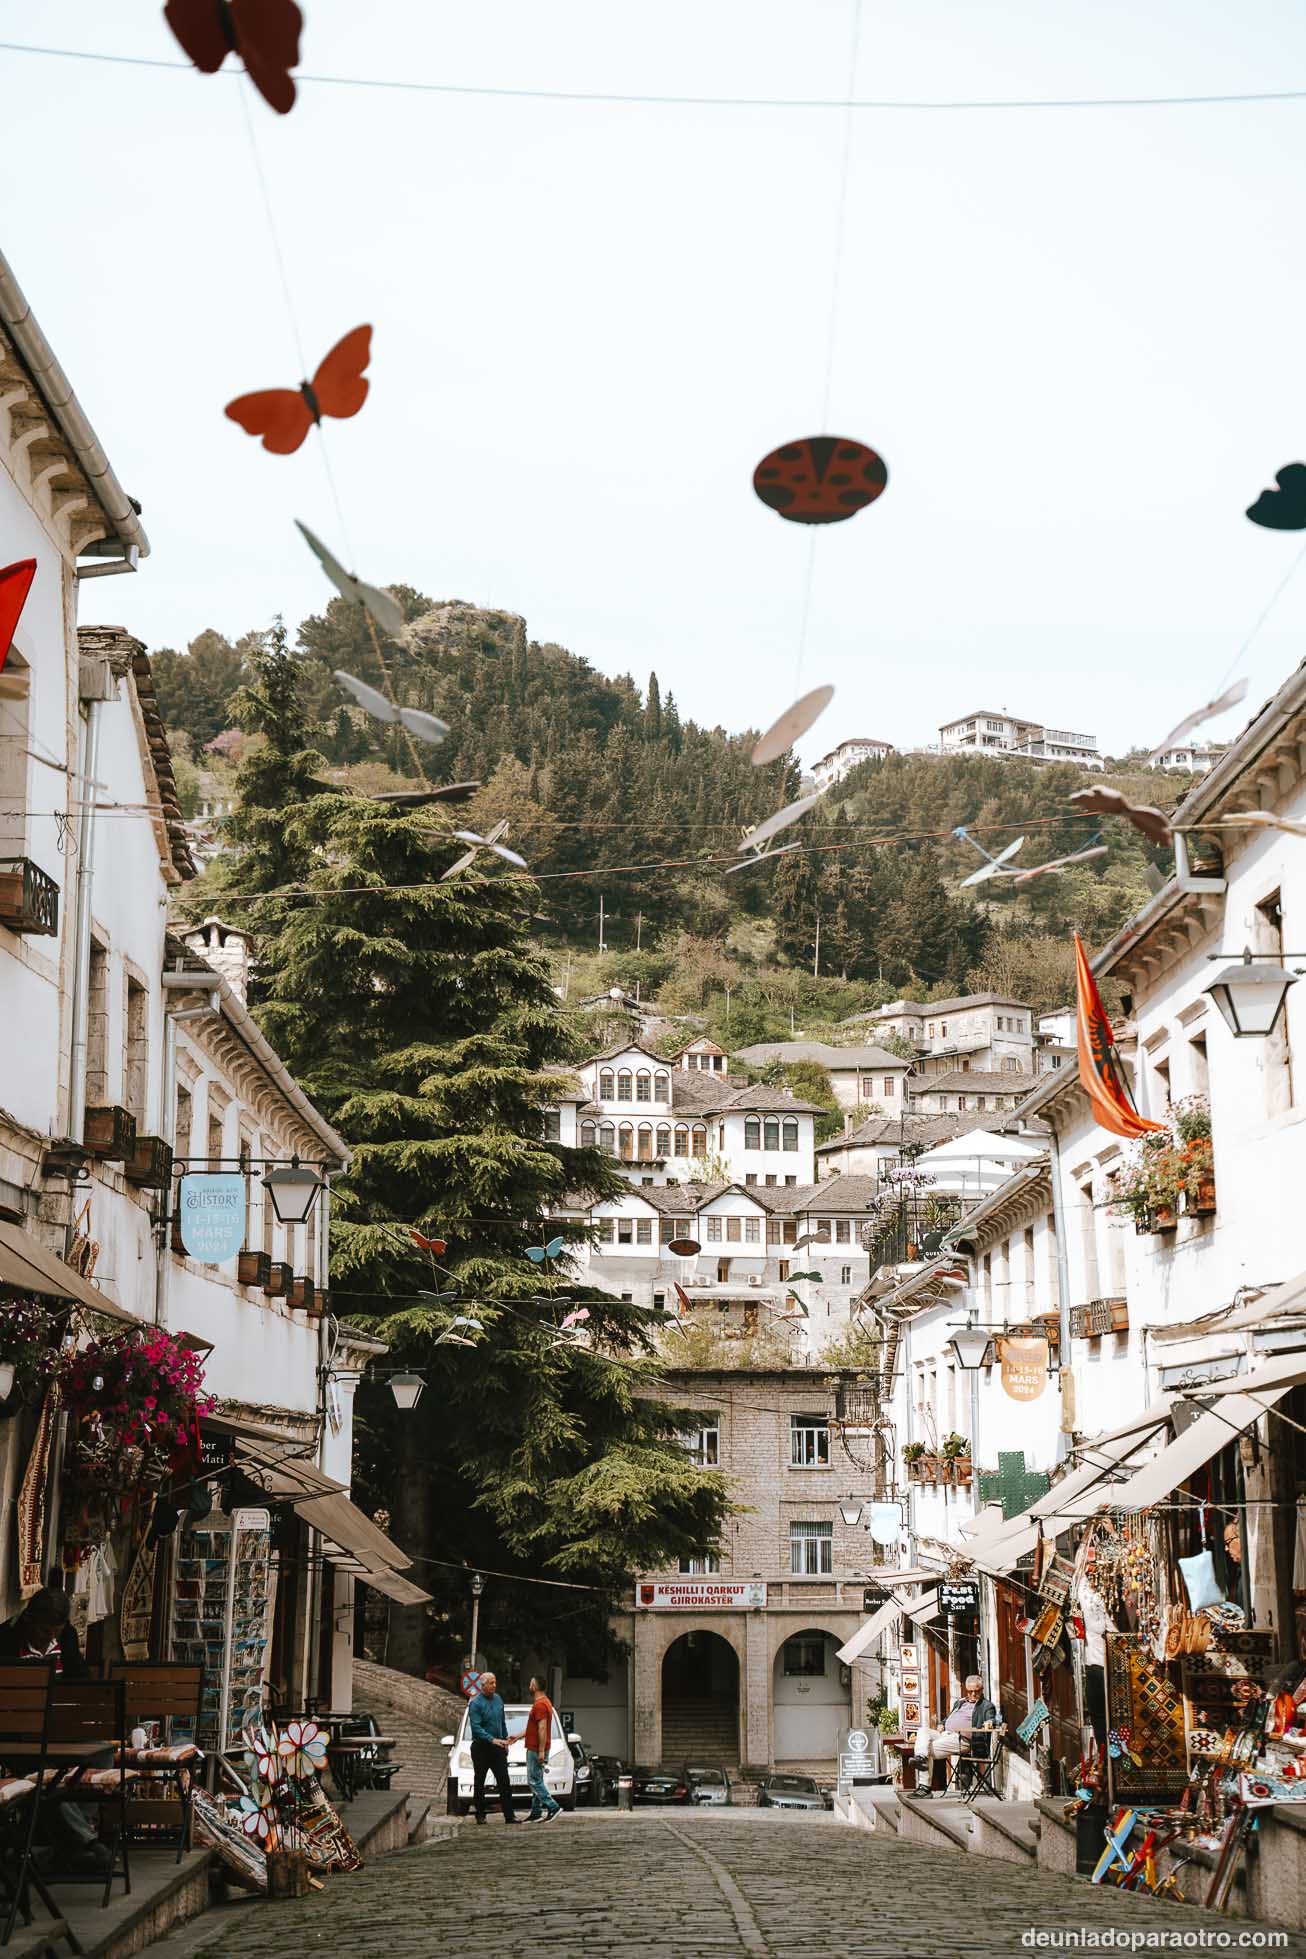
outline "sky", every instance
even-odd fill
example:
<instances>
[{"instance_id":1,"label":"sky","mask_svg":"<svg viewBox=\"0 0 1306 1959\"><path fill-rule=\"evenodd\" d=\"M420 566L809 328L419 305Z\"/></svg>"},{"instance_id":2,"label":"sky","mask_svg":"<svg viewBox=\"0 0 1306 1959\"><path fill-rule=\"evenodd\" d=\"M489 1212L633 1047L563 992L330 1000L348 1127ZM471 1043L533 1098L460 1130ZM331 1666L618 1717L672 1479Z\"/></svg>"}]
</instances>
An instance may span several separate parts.
<instances>
[{"instance_id":1,"label":"sky","mask_svg":"<svg viewBox=\"0 0 1306 1959\"><path fill-rule=\"evenodd\" d=\"M592 103L302 84L294 112L277 118L242 78L0 52L9 168L0 183L0 244L150 534L140 575L83 588L82 621L122 623L152 647L304 617L332 595L291 521L299 516L365 578L524 614L532 639L562 643L608 674L657 675L688 717L733 729L764 726L801 690L829 681L837 696L800 750L809 761L848 735L925 744L943 720L986 706L1097 734L1106 753L1158 740L1183 711L1212 696L1302 544L1241 514L1285 462L1306 457L1305 100L1216 106L917 110ZM537 0L305 0L304 72L513 89L827 99L929 100L1145 96L1306 88L1306 11L1286 0L1058 0L865 0L852 73L853 0L666 0L656 9ZM316 434L290 459L268 455L221 413L231 396L298 378L359 321L375 325L370 397L356 419L327 425L333 495ZM752 494L752 468L778 442L826 429L872 444L889 464L888 490L853 520L818 532L782 521ZM154 0L0 0L0 40L181 61ZM1243 658L1247 708L1208 729L1229 735L1304 656L1305 564Z\"/></svg>"}]
</instances>

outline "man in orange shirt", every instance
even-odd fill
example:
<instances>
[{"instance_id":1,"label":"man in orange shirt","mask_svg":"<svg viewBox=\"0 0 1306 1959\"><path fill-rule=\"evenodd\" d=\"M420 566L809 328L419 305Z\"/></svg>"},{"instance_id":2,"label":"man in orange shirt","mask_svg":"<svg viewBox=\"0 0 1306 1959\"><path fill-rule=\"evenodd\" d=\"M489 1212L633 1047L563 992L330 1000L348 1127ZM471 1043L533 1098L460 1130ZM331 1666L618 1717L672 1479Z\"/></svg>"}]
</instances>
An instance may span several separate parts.
<instances>
[{"instance_id":1,"label":"man in orange shirt","mask_svg":"<svg viewBox=\"0 0 1306 1959\"><path fill-rule=\"evenodd\" d=\"M532 1702L524 1734L528 1783L532 1799L529 1821L552 1820L560 1813L561 1806L548 1792L545 1779L545 1770L549 1757L555 1711L537 1679L532 1676L529 1685Z\"/></svg>"}]
</instances>

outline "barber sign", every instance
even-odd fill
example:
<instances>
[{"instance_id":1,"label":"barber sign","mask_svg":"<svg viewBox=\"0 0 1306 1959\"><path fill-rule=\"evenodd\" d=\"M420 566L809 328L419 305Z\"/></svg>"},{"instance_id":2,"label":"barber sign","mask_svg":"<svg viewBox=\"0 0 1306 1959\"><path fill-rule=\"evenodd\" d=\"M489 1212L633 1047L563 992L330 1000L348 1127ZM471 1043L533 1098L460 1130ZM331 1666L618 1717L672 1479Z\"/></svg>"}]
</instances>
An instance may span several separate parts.
<instances>
[{"instance_id":1,"label":"barber sign","mask_svg":"<svg viewBox=\"0 0 1306 1959\"><path fill-rule=\"evenodd\" d=\"M232 1257L241 1249L244 1237L246 1201L245 1180L240 1173L205 1173L182 1176L178 1191L179 1224L182 1242L188 1255L204 1263L219 1264Z\"/></svg>"}]
</instances>

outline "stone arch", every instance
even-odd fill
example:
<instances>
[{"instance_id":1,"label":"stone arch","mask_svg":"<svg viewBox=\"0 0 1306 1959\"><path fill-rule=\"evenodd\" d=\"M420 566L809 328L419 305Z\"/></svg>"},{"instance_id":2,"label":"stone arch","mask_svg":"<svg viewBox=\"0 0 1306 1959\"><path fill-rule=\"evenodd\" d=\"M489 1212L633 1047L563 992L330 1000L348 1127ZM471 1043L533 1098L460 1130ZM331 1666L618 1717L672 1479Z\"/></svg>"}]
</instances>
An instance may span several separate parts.
<instances>
[{"instance_id":1,"label":"stone arch","mask_svg":"<svg viewBox=\"0 0 1306 1959\"><path fill-rule=\"evenodd\" d=\"M811 1621L792 1615L784 1622L773 1622L770 1638L771 1757L776 1763L797 1762L832 1767L837 1755L841 1731L853 1724L854 1690L851 1670L842 1668L835 1651L850 1635L852 1627L837 1631L823 1622L819 1611Z\"/></svg>"},{"instance_id":2,"label":"stone arch","mask_svg":"<svg viewBox=\"0 0 1306 1959\"><path fill-rule=\"evenodd\" d=\"M665 1763L690 1761L711 1766L735 1766L741 1761L743 1697L745 1674L744 1656L718 1625L672 1628L673 1636L663 1640L659 1664L662 1757Z\"/></svg>"}]
</instances>

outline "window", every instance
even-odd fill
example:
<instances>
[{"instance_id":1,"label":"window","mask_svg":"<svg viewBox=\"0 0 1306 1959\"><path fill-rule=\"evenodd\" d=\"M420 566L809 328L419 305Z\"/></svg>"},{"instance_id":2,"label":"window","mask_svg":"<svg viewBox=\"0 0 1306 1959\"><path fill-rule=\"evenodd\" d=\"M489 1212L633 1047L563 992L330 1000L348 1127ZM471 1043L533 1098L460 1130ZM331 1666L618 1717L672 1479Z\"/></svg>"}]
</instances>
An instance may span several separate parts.
<instances>
[{"instance_id":1,"label":"window","mask_svg":"<svg viewBox=\"0 0 1306 1959\"><path fill-rule=\"evenodd\" d=\"M692 1153L694 1157L704 1157L707 1152L707 1133L705 1127L696 1125L692 1132Z\"/></svg>"},{"instance_id":2,"label":"window","mask_svg":"<svg viewBox=\"0 0 1306 1959\"><path fill-rule=\"evenodd\" d=\"M796 1187L797 1180L795 1175L785 1175L783 1181L785 1187Z\"/></svg>"},{"instance_id":3,"label":"window","mask_svg":"<svg viewBox=\"0 0 1306 1959\"><path fill-rule=\"evenodd\" d=\"M862 1100L871 1100L874 1095L874 1080L872 1076L864 1075L859 1078L859 1092Z\"/></svg>"},{"instance_id":4,"label":"window","mask_svg":"<svg viewBox=\"0 0 1306 1959\"><path fill-rule=\"evenodd\" d=\"M849 1286L852 1282L852 1267L845 1265L840 1268L841 1274L839 1283L843 1286Z\"/></svg>"},{"instance_id":5,"label":"window","mask_svg":"<svg viewBox=\"0 0 1306 1959\"><path fill-rule=\"evenodd\" d=\"M746 1150L753 1151L759 1150L761 1146L761 1126L760 1121L756 1116L746 1118L744 1128L744 1145Z\"/></svg>"},{"instance_id":6,"label":"window","mask_svg":"<svg viewBox=\"0 0 1306 1959\"><path fill-rule=\"evenodd\" d=\"M675 1130L674 1141L674 1152L677 1157L687 1157L689 1153L689 1133L687 1127L677 1126Z\"/></svg>"},{"instance_id":7,"label":"window","mask_svg":"<svg viewBox=\"0 0 1306 1959\"><path fill-rule=\"evenodd\" d=\"M648 1102L652 1100L652 1079L648 1070L640 1070L636 1077L636 1099L640 1102Z\"/></svg>"},{"instance_id":8,"label":"window","mask_svg":"<svg viewBox=\"0 0 1306 1959\"><path fill-rule=\"evenodd\" d=\"M27 814L30 804L28 785L30 760L30 690L29 669L16 650L11 648L0 683L0 852L0 856L22 856L27 854Z\"/></svg>"},{"instance_id":9,"label":"window","mask_svg":"<svg viewBox=\"0 0 1306 1959\"><path fill-rule=\"evenodd\" d=\"M653 1155L653 1132L651 1126L647 1124L640 1124L638 1132L638 1155L641 1161L650 1161Z\"/></svg>"},{"instance_id":10,"label":"window","mask_svg":"<svg viewBox=\"0 0 1306 1959\"><path fill-rule=\"evenodd\" d=\"M602 1217L597 1220L598 1241L602 1244L610 1244L614 1242L615 1234L615 1220L610 1217Z\"/></svg>"},{"instance_id":11,"label":"window","mask_svg":"<svg viewBox=\"0 0 1306 1959\"><path fill-rule=\"evenodd\" d=\"M777 1183L777 1177L775 1173L765 1173L765 1187L775 1187Z\"/></svg>"},{"instance_id":12,"label":"window","mask_svg":"<svg viewBox=\"0 0 1306 1959\"><path fill-rule=\"evenodd\" d=\"M761 1220L754 1217L744 1219L744 1232L745 1242L758 1244L761 1238Z\"/></svg>"},{"instance_id":13,"label":"window","mask_svg":"<svg viewBox=\"0 0 1306 1959\"><path fill-rule=\"evenodd\" d=\"M1019 1063L1017 1058L1013 1057L1003 1057L1001 1063L1001 1071L1014 1073L1019 1071Z\"/></svg>"},{"instance_id":14,"label":"window","mask_svg":"<svg viewBox=\"0 0 1306 1959\"><path fill-rule=\"evenodd\" d=\"M826 1638L819 1634L809 1634L789 1638L783 1645L783 1672L786 1677L824 1677L826 1672Z\"/></svg>"},{"instance_id":15,"label":"window","mask_svg":"<svg viewBox=\"0 0 1306 1959\"><path fill-rule=\"evenodd\" d=\"M764 1122L764 1149L768 1152L778 1151L780 1144L780 1126L778 1118L766 1118Z\"/></svg>"},{"instance_id":16,"label":"window","mask_svg":"<svg viewBox=\"0 0 1306 1959\"><path fill-rule=\"evenodd\" d=\"M828 1466L830 1461L829 1447L830 1443L828 1418L824 1415L795 1414L790 1417L791 1441L791 1466L800 1467Z\"/></svg>"},{"instance_id":17,"label":"window","mask_svg":"<svg viewBox=\"0 0 1306 1959\"><path fill-rule=\"evenodd\" d=\"M797 1152L799 1145L799 1126L796 1118L785 1118L783 1125L783 1149L787 1152Z\"/></svg>"},{"instance_id":18,"label":"window","mask_svg":"<svg viewBox=\"0 0 1306 1959\"><path fill-rule=\"evenodd\" d=\"M87 1018L85 1099L87 1107L104 1106L108 1100L107 1058L108 1054L108 975L109 957L107 948L94 942L90 949Z\"/></svg>"},{"instance_id":19,"label":"window","mask_svg":"<svg viewBox=\"0 0 1306 1959\"><path fill-rule=\"evenodd\" d=\"M675 1221L666 1217L659 1217L659 1242L664 1245L677 1236Z\"/></svg>"},{"instance_id":20,"label":"window","mask_svg":"<svg viewBox=\"0 0 1306 1959\"><path fill-rule=\"evenodd\" d=\"M615 1154L616 1146L616 1132L613 1124L605 1122L600 1125L599 1132L599 1141L602 1148L609 1153Z\"/></svg>"},{"instance_id":21,"label":"window","mask_svg":"<svg viewBox=\"0 0 1306 1959\"><path fill-rule=\"evenodd\" d=\"M835 1241L839 1243L849 1243L851 1239L851 1225L850 1220L843 1218L835 1221Z\"/></svg>"},{"instance_id":22,"label":"window","mask_svg":"<svg viewBox=\"0 0 1306 1959\"><path fill-rule=\"evenodd\" d=\"M708 1242L718 1243L722 1241L722 1219L718 1216L711 1216L706 1221L706 1237Z\"/></svg>"},{"instance_id":23,"label":"window","mask_svg":"<svg viewBox=\"0 0 1306 1959\"><path fill-rule=\"evenodd\" d=\"M832 1222L828 1217L816 1220L815 1232L817 1242L827 1244L831 1242Z\"/></svg>"},{"instance_id":24,"label":"window","mask_svg":"<svg viewBox=\"0 0 1306 1959\"><path fill-rule=\"evenodd\" d=\"M745 1174L745 1186L755 1186L757 1182L757 1173L750 1171Z\"/></svg>"},{"instance_id":25,"label":"window","mask_svg":"<svg viewBox=\"0 0 1306 1959\"><path fill-rule=\"evenodd\" d=\"M580 1133L581 1147L586 1148L591 1148L595 1146L597 1138L596 1124L590 1119L582 1123Z\"/></svg>"},{"instance_id":26,"label":"window","mask_svg":"<svg viewBox=\"0 0 1306 1959\"><path fill-rule=\"evenodd\" d=\"M671 1154L671 1128L666 1125L659 1125L656 1134L656 1153L659 1158L665 1158Z\"/></svg>"},{"instance_id":27,"label":"window","mask_svg":"<svg viewBox=\"0 0 1306 1959\"><path fill-rule=\"evenodd\" d=\"M146 987L128 974L126 978L124 1066L124 1105L136 1119L138 1130L143 1134L147 1130L148 1064L148 1015L149 997Z\"/></svg>"},{"instance_id":28,"label":"window","mask_svg":"<svg viewBox=\"0 0 1306 1959\"><path fill-rule=\"evenodd\" d=\"M547 1141L560 1141L561 1131L560 1111L556 1109L546 1109L543 1113L543 1139Z\"/></svg>"},{"instance_id":29,"label":"window","mask_svg":"<svg viewBox=\"0 0 1306 1959\"><path fill-rule=\"evenodd\" d=\"M726 1128L724 1122L718 1123L717 1134L717 1144L718 1150L724 1152L726 1145Z\"/></svg>"},{"instance_id":30,"label":"window","mask_svg":"<svg viewBox=\"0 0 1306 1959\"><path fill-rule=\"evenodd\" d=\"M768 1245L778 1245L781 1241L781 1228L778 1220L768 1219L766 1223L766 1241Z\"/></svg>"},{"instance_id":31,"label":"window","mask_svg":"<svg viewBox=\"0 0 1306 1959\"><path fill-rule=\"evenodd\" d=\"M660 1103L668 1103L670 1099L670 1081L669 1074L659 1070L655 1076L655 1100Z\"/></svg>"},{"instance_id":32,"label":"window","mask_svg":"<svg viewBox=\"0 0 1306 1959\"><path fill-rule=\"evenodd\" d=\"M631 1245L634 1241L634 1220L626 1217L620 1217L616 1220L617 1230L617 1244L622 1245Z\"/></svg>"},{"instance_id":33,"label":"window","mask_svg":"<svg viewBox=\"0 0 1306 1959\"><path fill-rule=\"evenodd\" d=\"M653 1220L646 1218L638 1218L636 1222L636 1242L641 1245L651 1245Z\"/></svg>"},{"instance_id":34,"label":"window","mask_svg":"<svg viewBox=\"0 0 1306 1959\"><path fill-rule=\"evenodd\" d=\"M634 1133L633 1128L630 1124L624 1123L619 1128L619 1153L622 1161L629 1161L633 1159L634 1151Z\"/></svg>"},{"instance_id":35,"label":"window","mask_svg":"<svg viewBox=\"0 0 1306 1959\"><path fill-rule=\"evenodd\" d=\"M614 1100L614 1077L611 1070L602 1070L599 1076L599 1100Z\"/></svg>"},{"instance_id":36,"label":"window","mask_svg":"<svg viewBox=\"0 0 1306 1959\"><path fill-rule=\"evenodd\" d=\"M617 1080L617 1099L627 1102L632 1099L632 1077L630 1072L626 1070L618 1071Z\"/></svg>"},{"instance_id":37,"label":"window","mask_svg":"<svg viewBox=\"0 0 1306 1959\"><path fill-rule=\"evenodd\" d=\"M184 1085L179 1083L177 1090L175 1129L175 1144L177 1157L184 1160L190 1153L193 1106L191 1091Z\"/></svg>"},{"instance_id":38,"label":"window","mask_svg":"<svg viewBox=\"0 0 1306 1959\"><path fill-rule=\"evenodd\" d=\"M730 1275L730 1260L726 1258L719 1258L717 1264L717 1283L724 1285L729 1283Z\"/></svg>"},{"instance_id":39,"label":"window","mask_svg":"<svg viewBox=\"0 0 1306 1959\"><path fill-rule=\"evenodd\" d=\"M715 1574L720 1572L720 1560L718 1554L707 1553L697 1556L682 1557L678 1569L681 1575L694 1576Z\"/></svg>"},{"instance_id":40,"label":"window","mask_svg":"<svg viewBox=\"0 0 1306 1959\"><path fill-rule=\"evenodd\" d=\"M688 1432L683 1439L688 1452L693 1462L700 1467L718 1467L720 1462L719 1416L714 1414L705 1417L702 1426L696 1430Z\"/></svg>"},{"instance_id":41,"label":"window","mask_svg":"<svg viewBox=\"0 0 1306 1959\"><path fill-rule=\"evenodd\" d=\"M742 1219L737 1216L729 1216L726 1220L726 1238L728 1242L738 1243L742 1241Z\"/></svg>"},{"instance_id":42,"label":"window","mask_svg":"<svg viewBox=\"0 0 1306 1959\"><path fill-rule=\"evenodd\" d=\"M831 1523L793 1521L790 1525L790 1571L792 1575L830 1575L833 1570L833 1528Z\"/></svg>"},{"instance_id":43,"label":"window","mask_svg":"<svg viewBox=\"0 0 1306 1959\"><path fill-rule=\"evenodd\" d=\"M778 1276L780 1281L784 1282L788 1280L790 1272L790 1262L786 1260L780 1260L778 1263Z\"/></svg>"},{"instance_id":44,"label":"window","mask_svg":"<svg viewBox=\"0 0 1306 1959\"><path fill-rule=\"evenodd\" d=\"M653 1306L655 1310L663 1310L665 1307L665 1301L666 1297L665 1292L654 1291L653 1296Z\"/></svg>"}]
</instances>

